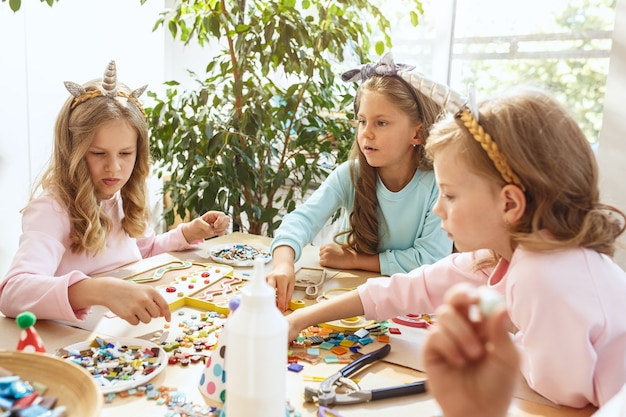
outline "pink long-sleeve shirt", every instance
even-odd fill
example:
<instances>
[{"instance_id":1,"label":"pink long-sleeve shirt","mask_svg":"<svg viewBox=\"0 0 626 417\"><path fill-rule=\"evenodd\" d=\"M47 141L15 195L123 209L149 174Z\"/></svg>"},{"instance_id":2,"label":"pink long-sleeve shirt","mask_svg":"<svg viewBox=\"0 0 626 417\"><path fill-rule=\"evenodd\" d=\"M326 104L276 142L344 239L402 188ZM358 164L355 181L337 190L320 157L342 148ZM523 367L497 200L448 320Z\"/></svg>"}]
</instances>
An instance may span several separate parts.
<instances>
[{"instance_id":1,"label":"pink long-sleeve shirt","mask_svg":"<svg viewBox=\"0 0 626 417\"><path fill-rule=\"evenodd\" d=\"M555 403L575 407L583 407L589 403L600 407L617 393L626 382L626 273L608 257L591 250L579 248L552 252L532 252L518 247L510 262L503 260L491 271L474 271L475 253L454 254L432 265L419 267L407 274L397 274L387 278L370 279L358 288L367 319L382 320L405 314L433 312L442 302L445 291L455 283L466 282L494 287L504 296L509 317L518 330L514 337L519 347L522 358L521 370L530 387Z\"/></svg>"},{"instance_id":2,"label":"pink long-sleeve shirt","mask_svg":"<svg viewBox=\"0 0 626 417\"><path fill-rule=\"evenodd\" d=\"M188 243L182 233L181 227L157 236L149 226L141 238L132 238L120 227L123 214L121 197L118 193L110 199L101 202L102 207L112 221L112 230L107 234L105 250L98 254L74 253L69 249L70 221L67 211L49 194L45 193L39 197L33 199L23 211L22 222L22 233L20 237L18 250L6 276L0 284L0 311L8 317L14 317L24 311L32 311L38 318L72 321L85 320L90 309L73 310L68 300L68 287L95 274L102 273L142 259L165 252L189 249L195 246Z\"/></svg>"}]
</instances>

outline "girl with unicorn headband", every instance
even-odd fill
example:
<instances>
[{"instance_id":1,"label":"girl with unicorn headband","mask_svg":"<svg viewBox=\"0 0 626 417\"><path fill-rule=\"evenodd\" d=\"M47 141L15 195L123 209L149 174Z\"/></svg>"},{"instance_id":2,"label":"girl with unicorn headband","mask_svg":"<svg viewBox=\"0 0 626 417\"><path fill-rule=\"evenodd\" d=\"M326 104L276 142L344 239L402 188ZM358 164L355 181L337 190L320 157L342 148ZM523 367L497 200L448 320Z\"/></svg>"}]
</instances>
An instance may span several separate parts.
<instances>
[{"instance_id":1,"label":"girl with unicorn headband","mask_svg":"<svg viewBox=\"0 0 626 417\"><path fill-rule=\"evenodd\" d=\"M64 83L70 94L59 114L56 122L54 150L49 166L38 184L42 192L31 199L23 210L21 235L18 250L6 276L0 284L0 311L8 317L15 317L28 309L40 319L56 319L70 321L85 320L92 305L103 305L131 324L146 323L157 317L170 318L169 305L156 289L111 277L90 277L164 252L192 249L205 238L225 234L231 220L222 212L211 211L166 233L158 235L148 226L149 212L146 181L150 170L150 156L146 118L139 97L147 86L133 90L118 82L115 61L110 61L103 77L82 85L71 82Z\"/></svg>"},{"instance_id":2,"label":"girl with unicorn headband","mask_svg":"<svg viewBox=\"0 0 626 417\"><path fill-rule=\"evenodd\" d=\"M599 202L598 167L590 145L576 122L564 107L547 94L534 90L517 90L476 104L471 91L469 99L414 72L398 71L395 76L403 79L446 108L450 114L432 127L425 149L433 164L440 195L432 211L442 219L442 227L453 240L459 251L437 262L388 277L370 279L356 290L295 312L288 316L291 340L300 330L314 324L360 315L380 321L400 315L432 312L444 302L444 293L455 284L464 283L468 306L477 302L476 287L489 286L504 297L509 329L520 352L520 369L530 387L554 403L575 407L604 405L626 382L626 316L623 312L623 300L626 293L626 273L612 260L617 238L625 229L626 217L619 209ZM469 363L482 357L486 350L471 333L472 323L468 318L457 321L463 324L446 333L446 359L458 364Z\"/></svg>"}]
</instances>

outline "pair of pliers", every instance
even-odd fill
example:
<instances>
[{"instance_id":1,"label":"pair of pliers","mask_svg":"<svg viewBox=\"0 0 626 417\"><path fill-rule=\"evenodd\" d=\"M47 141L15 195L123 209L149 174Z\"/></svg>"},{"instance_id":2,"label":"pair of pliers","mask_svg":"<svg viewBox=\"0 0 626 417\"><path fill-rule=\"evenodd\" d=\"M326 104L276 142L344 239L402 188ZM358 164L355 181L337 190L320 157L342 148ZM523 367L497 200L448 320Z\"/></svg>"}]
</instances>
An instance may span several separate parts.
<instances>
[{"instance_id":1,"label":"pair of pliers","mask_svg":"<svg viewBox=\"0 0 626 417\"><path fill-rule=\"evenodd\" d=\"M362 390L357 383L347 378L365 366L385 357L390 351L391 345L387 344L379 349L363 356L355 361L349 364L323 381L317 390L310 387L305 387L305 400L309 402L316 402L320 405L325 406L336 404L353 404L408 395L419 394L426 392L425 380L392 387L369 390ZM346 393L336 393L335 387L346 387Z\"/></svg>"}]
</instances>

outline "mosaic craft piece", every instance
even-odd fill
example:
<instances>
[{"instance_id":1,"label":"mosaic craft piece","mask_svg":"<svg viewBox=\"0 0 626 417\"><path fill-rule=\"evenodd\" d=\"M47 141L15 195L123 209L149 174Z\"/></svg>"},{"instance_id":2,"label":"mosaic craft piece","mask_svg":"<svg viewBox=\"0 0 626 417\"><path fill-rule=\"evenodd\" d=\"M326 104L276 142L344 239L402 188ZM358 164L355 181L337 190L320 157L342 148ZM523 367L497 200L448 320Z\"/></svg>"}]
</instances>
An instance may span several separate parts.
<instances>
[{"instance_id":1,"label":"mosaic craft piece","mask_svg":"<svg viewBox=\"0 0 626 417\"><path fill-rule=\"evenodd\" d=\"M232 268L218 265L208 265L204 268L200 268L189 273L176 276L171 282L156 287L168 303L172 311L186 305L209 311L214 311L223 314L229 314L228 303L230 299L237 294L246 281L243 277L232 277Z\"/></svg>"},{"instance_id":2,"label":"mosaic craft piece","mask_svg":"<svg viewBox=\"0 0 626 417\"><path fill-rule=\"evenodd\" d=\"M199 265L203 266L206 264L201 264L189 261L172 261L162 265L155 269L153 274L145 276L143 276L147 271L143 271L139 272L123 277L123 279L130 279L134 282L140 283L156 281L160 280L166 273L175 270L181 270L190 268L193 265Z\"/></svg>"}]
</instances>

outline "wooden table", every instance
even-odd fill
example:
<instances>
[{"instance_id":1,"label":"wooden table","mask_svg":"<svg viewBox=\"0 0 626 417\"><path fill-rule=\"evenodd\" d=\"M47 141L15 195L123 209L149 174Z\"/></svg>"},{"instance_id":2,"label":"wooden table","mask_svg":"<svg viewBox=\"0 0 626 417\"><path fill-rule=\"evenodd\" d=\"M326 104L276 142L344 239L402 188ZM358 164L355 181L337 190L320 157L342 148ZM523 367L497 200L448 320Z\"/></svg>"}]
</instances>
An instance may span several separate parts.
<instances>
[{"instance_id":1,"label":"wooden table","mask_svg":"<svg viewBox=\"0 0 626 417\"><path fill-rule=\"evenodd\" d=\"M92 340L95 336L112 337L138 337L163 328L164 320L154 320L147 325L132 326L119 319L115 321L102 319L103 309L95 308L87 324L82 324L80 328L51 321L37 321L36 328L46 346L48 352L53 353L59 348L73 343ZM431 416L437 413L438 406L428 393L355 405L333 407L335 411L346 417L363 417L389 415ZM308 385L316 386L317 382L305 382L303 377L312 375L325 377L334 373L345 365L319 363L315 365L303 363L304 369L298 373L286 371L288 398L291 405L304 416L317 416L317 408L314 404L305 402L303 397L304 387ZM361 378L361 386L366 389L379 388L425 379L425 374L409 368L384 362L378 362L366 368L355 377ZM185 392L188 400L203 404L204 399L197 386L204 366L200 363L186 367L169 366L150 382L156 385L175 387ZM117 398L111 403L104 406L102 417L130 416L137 417L148 416L152 417L165 415L168 409L142 397ZM519 417L541 416L560 417L588 417L594 412L595 408L574 409L566 407L557 407L530 400L514 399L508 415ZM176 258L201 262L209 262L206 256L208 249L214 245L238 242L254 244L269 245L270 238L237 233L206 241L196 250L170 254ZM331 288L354 288L372 275L363 271L341 271L324 285L324 290ZM14 320L0 316L0 349L14 349L20 336ZM319 267L317 248L309 246L304 251L302 260L296 265L302 267ZM252 268L235 268L237 273L250 273ZM293 298L305 299L303 291L297 290Z\"/></svg>"}]
</instances>

